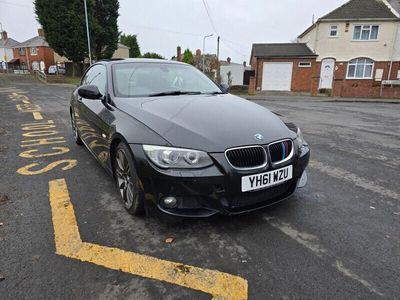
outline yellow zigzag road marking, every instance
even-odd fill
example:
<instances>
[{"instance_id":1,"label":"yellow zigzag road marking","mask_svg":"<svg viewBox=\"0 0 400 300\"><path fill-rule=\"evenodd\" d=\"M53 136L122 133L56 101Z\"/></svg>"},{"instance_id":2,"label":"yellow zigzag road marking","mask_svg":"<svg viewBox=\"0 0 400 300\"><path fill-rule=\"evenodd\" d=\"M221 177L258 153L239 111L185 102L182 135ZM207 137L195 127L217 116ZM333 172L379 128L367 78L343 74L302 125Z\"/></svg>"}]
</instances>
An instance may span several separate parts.
<instances>
[{"instance_id":1,"label":"yellow zigzag road marking","mask_svg":"<svg viewBox=\"0 0 400 300\"><path fill-rule=\"evenodd\" d=\"M57 179L49 182L49 197L51 206L56 248L56 254L91 263L111 269L121 271L135 275L162 281L201 291L212 295L214 299L247 299L248 291L248 285L246 280L240 277L218 271L201 268L156 258L119 249L83 242L81 239L72 203L71 203L65 179Z\"/></svg>"},{"instance_id":2,"label":"yellow zigzag road marking","mask_svg":"<svg viewBox=\"0 0 400 300\"><path fill-rule=\"evenodd\" d=\"M43 120L43 117L40 112L35 111L34 113L33 111L33 116L35 120Z\"/></svg>"}]
</instances>

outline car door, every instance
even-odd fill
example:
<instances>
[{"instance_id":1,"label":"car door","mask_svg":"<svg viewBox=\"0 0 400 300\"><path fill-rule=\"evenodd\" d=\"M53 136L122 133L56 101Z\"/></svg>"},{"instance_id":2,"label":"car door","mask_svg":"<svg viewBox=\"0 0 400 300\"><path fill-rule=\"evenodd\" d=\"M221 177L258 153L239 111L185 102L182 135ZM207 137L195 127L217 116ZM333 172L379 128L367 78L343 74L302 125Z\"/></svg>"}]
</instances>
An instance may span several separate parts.
<instances>
[{"instance_id":1,"label":"car door","mask_svg":"<svg viewBox=\"0 0 400 300\"><path fill-rule=\"evenodd\" d=\"M103 163L108 159L108 146L107 137L109 136L110 126L114 119L114 117L108 106L106 106L102 100L93 100L80 97L78 99L79 123L78 127L80 130L80 134L81 138L94 155ZM82 85L95 85L103 96L105 96L107 92L107 77L106 66L102 64L97 64L90 68L82 81Z\"/></svg>"}]
</instances>

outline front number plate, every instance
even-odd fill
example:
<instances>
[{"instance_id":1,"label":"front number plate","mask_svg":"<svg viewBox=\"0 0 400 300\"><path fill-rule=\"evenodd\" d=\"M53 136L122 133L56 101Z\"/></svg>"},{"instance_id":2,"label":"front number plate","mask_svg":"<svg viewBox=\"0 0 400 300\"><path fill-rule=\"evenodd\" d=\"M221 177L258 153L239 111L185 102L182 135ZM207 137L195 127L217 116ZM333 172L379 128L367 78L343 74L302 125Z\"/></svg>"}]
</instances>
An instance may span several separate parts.
<instances>
[{"instance_id":1,"label":"front number plate","mask_svg":"<svg viewBox=\"0 0 400 300\"><path fill-rule=\"evenodd\" d=\"M264 173L256 174L242 177L242 192L244 192L261 189L271 186L279 184L292 179L293 173L293 169L292 165L276 170Z\"/></svg>"}]
</instances>

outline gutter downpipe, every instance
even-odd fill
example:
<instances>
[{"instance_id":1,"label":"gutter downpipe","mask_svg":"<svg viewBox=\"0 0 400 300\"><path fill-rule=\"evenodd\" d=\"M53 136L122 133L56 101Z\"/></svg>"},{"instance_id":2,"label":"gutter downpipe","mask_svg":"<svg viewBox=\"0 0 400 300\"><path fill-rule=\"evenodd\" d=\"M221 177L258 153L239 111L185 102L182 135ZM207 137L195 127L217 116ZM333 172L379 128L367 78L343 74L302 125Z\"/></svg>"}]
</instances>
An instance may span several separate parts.
<instances>
[{"instance_id":1,"label":"gutter downpipe","mask_svg":"<svg viewBox=\"0 0 400 300\"><path fill-rule=\"evenodd\" d=\"M31 48L25 47L25 55L27 62L27 66L29 72L30 69L30 63L28 54L28 50Z\"/></svg>"},{"instance_id":2,"label":"gutter downpipe","mask_svg":"<svg viewBox=\"0 0 400 300\"><path fill-rule=\"evenodd\" d=\"M394 32L394 36L392 46L392 50L390 64L388 75L388 80L390 80L390 77L392 69L394 56L395 46L397 42L398 34L400 23L397 23L396 26L396 28Z\"/></svg>"}]
</instances>

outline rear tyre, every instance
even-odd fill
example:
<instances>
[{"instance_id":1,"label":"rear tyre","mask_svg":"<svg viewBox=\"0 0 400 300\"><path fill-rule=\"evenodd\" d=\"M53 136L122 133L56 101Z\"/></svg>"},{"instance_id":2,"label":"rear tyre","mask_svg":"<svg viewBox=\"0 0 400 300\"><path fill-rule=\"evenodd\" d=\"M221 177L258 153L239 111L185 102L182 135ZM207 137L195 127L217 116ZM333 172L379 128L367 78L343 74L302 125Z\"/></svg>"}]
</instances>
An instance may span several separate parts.
<instances>
[{"instance_id":1,"label":"rear tyre","mask_svg":"<svg viewBox=\"0 0 400 300\"><path fill-rule=\"evenodd\" d=\"M140 215L144 214L145 210L144 203L144 192L142 188L133 162L133 158L129 148L125 143L120 143L117 147L115 153L113 157L113 166L114 176L125 208L130 214L135 215Z\"/></svg>"},{"instance_id":2,"label":"rear tyre","mask_svg":"<svg viewBox=\"0 0 400 300\"><path fill-rule=\"evenodd\" d=\"M71 112L71 121L73 133L74 139L77 145L83 145L83 143L80 137L79 133L77 129L76 122L73 112Z\"/></svg>"}]
</instances>

